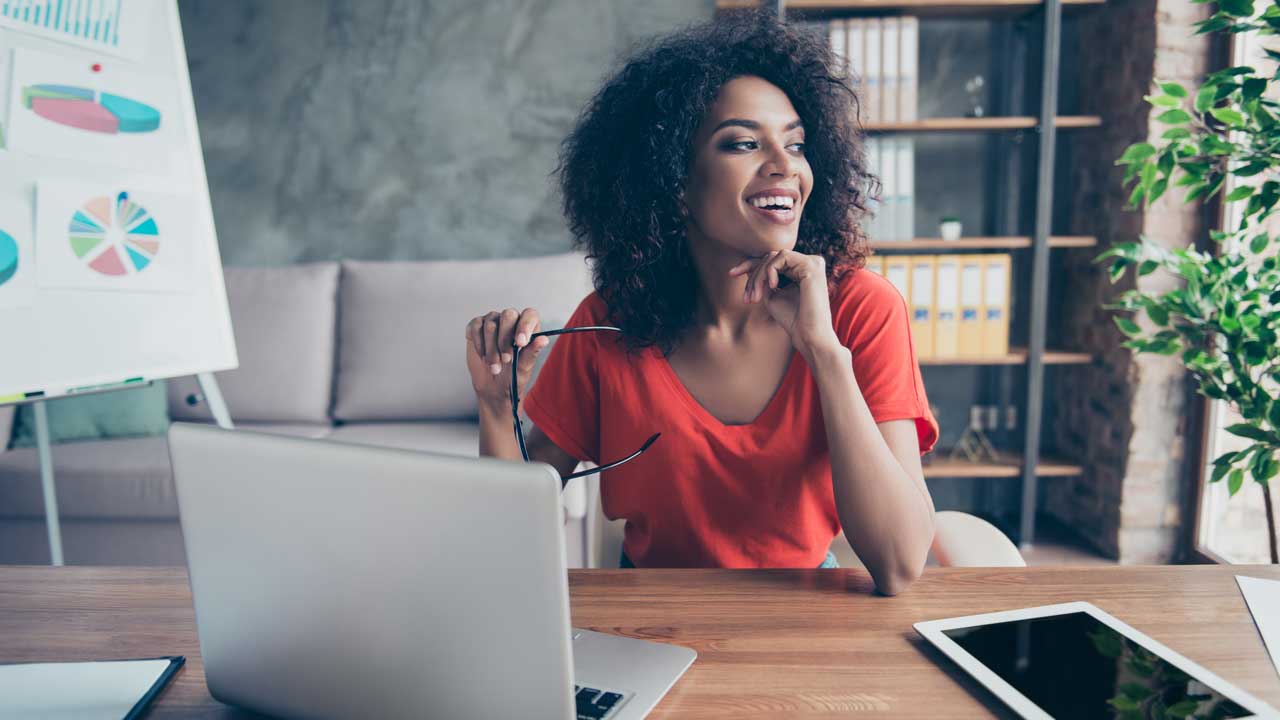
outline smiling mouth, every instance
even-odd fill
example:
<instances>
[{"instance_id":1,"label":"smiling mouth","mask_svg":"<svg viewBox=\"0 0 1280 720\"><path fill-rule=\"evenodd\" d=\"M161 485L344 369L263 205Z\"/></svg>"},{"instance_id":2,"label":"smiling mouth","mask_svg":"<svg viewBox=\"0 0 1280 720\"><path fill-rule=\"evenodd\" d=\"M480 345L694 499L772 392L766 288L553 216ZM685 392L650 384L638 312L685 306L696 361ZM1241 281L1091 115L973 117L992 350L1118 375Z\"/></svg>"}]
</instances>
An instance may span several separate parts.
<instances>
[{"instance_id":1,"label":"smiling mouth","mask_svg":"<svg viewBox=\"0 0 1280 720\"><path fill-rule=\"evenodd\" d=\"M794 221L797 216L797 208L793 205L789 207L781 205L764 205L764 206L747 203L753 212L770 221L779 224L788 224Z\"/></svg>"}]
</instances>

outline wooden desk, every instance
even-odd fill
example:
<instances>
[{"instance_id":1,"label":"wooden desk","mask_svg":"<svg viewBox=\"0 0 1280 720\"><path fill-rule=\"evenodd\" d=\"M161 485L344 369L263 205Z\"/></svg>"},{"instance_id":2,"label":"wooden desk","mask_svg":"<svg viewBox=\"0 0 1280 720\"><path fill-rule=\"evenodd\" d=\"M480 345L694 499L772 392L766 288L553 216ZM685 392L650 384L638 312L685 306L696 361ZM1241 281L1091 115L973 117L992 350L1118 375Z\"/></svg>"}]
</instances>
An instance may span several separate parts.
<instances>
[{"instance_id":1,"label":"wooden desk","mask_svg":"<svg viewBox=\"0 0 1280 720\"><path fill-rule=\"evenodd\" d=\"M932 569L903 595L891 598L871 595L871 578L862 570L575 570L570 572L573 625L695 647L700 656L650 717L707 718L793 717L843 715L925 718L1008 716L1000 704L919 638L911 626L914 621L1086 599L1280 709L1280 682L1234 581L1235 573L1280 580L1280 566L1201 566L993 569ZM183 654L189 661L159 701L150 717L253 717L213 701L205 686L186 574L182 568L0 567L0 662L85 660Z\"/></svg>"}]
</instances>

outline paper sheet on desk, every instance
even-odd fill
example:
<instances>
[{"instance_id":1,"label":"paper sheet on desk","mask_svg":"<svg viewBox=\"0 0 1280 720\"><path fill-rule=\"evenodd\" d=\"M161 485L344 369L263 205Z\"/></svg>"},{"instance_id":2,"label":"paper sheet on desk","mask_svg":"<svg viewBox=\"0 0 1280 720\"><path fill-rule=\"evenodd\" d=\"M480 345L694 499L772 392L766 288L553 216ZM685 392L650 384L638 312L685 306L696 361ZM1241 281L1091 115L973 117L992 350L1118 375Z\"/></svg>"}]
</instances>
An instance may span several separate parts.
<instances>
[{"instance_id":1,"label":"paper sheet on desk","mask_svg":"<svg viewBox=\"0 0 1280 720\"><path fill-rule=\"evenodd\" d=\"M0 718L27 718L43 720L120 720L128 716L133 707L141 700L170 665L170 659L160 659L96 662L0 665Z\"/></svg>"},{"instance_id":2,"label":"paper sheet on desk","mask_svg":"<svg viewBox=\"0 0 1280 720\"><path fill-rule=\"evenodd\" d=\"M1236 579L1272 661L1280 674L1280 581L1236 575Z\"/></svg>"}]
</instances>

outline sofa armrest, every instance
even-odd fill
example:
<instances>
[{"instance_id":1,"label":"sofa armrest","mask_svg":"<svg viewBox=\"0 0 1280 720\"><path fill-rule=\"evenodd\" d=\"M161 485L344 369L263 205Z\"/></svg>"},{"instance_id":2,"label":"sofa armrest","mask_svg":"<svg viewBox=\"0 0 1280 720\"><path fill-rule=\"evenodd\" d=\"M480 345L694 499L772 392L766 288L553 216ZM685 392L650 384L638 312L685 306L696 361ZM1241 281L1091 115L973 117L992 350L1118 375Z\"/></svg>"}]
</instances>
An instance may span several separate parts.
<instances>
[{"instance_id":1,"label":"sofa armrest","mask_svg":"<svg viewBox=\"0 0 1280 720\"><path fill-rule=\"evenodd\" d=\"M10 443L16 412L16 405L0 406L0 453L4 453Z\"/></svg>"}]
</instances>

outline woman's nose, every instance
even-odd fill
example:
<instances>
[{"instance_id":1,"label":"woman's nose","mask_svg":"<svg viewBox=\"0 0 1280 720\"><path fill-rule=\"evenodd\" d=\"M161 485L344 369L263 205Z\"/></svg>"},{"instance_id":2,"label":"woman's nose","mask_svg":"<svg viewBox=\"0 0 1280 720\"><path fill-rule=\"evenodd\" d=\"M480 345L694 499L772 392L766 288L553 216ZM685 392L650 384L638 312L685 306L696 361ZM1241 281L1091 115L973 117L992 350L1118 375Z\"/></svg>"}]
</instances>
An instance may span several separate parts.
<instances>
[{"instance_id":1,"label":"woman's nose","mask_svg":"<svg viewBox=\"0 0 1280 720\"><path fill-rule=\"evenodd\" d=\"M797 160L787 150L785 146L779 145L774 145L761 170L769 176L776 176L789 177L797 173Z\"/></svg>"}]
</instances>

